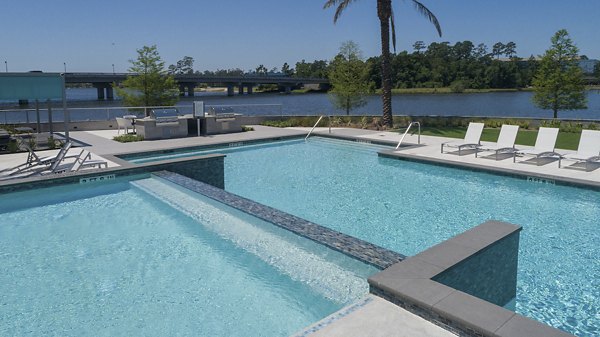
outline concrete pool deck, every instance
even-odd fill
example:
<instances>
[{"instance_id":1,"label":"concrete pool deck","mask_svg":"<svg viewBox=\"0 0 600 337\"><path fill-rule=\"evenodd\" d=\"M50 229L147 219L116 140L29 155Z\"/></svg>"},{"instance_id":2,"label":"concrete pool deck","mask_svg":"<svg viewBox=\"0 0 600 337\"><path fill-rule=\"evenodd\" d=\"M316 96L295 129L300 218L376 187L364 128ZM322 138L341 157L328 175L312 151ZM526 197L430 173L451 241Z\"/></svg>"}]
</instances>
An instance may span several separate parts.
<instances>
[{"instance_id":1,"label":"concrete pool deck","mask_svg":"<svg viewBox=\"0 0 600 337\"><path fill-rule=\"evenodd\" d=\"M496 170L501 173L512 173L521 175L544 176L550 179L559 179L572 180L585 184L600 186L600 169L595 169L588 172L582 170L569 167L573 162L563 160L563 168L558 168L558 161L553 159L542 165L538 166L532 161L525 158L517 157L517 162L513 163L512 156L506 156L496 162L490 152L480 153L477 159L473 153L458 156L457 152L439 153L442 142L457 141L453 138L426 136L421 136L421 146L415 146L403 147L397 151L391 149L387 152L393 157L395 153L399 158L430 161L436 163L453 164L467 168ZM71 137L84 144L83 148L92 152L93 159L105 159L103 155L166 150L187 147L199 146L291 137L300 137L307 134L311 128L278 128L262 126L253 126L254 131L199 137L192 137L173 139L120 143L111 139L118 134L116 130L80 131L71 132ZM313 131L314 135L332 136L367 142L377 142L395 146L401 138L400 133L346 128L332 128L330 134L328 128L317 128ZM0 170L15 166L25 161L27 153L16 153L0 155ZM404 144L417 144L418 138L416 134L406 136ZM56 150L39 152L42 156L54 154ZM574 153L576 151L557 149L560 154ZM120 165L109 160L108 167L114 167ZM531 148L526 146L517 146L523 149ZM481 145L492 144L483 141Z\"/></svg>"},{"instance_id":2,"label":"concrete pool deck","mask_svg":"<svg viewBox=\"0 0 600 337\"><path fill-rule=\"evenodd\" d=\"M512 155L504 156L500 155L500 160L495 160L492 152L480 152L477 159L473 152L463 151L468 154L459 155L454 149L448 149L452 152L441 153L441 143L454 141L458 139L421 135L421 146L403 147L396 151L392 149L385 152L392 157L397 156L398 158L420 160L442 164L449 164L472 169L487 169L503 173L521 175L542 176L552 180L564 180L570 182L600 186L600 165L597 165L589 172L569 166L575 162L563 160L562 168L558 168L558 159L543 160L543 165L537 166L531 157L517 157L517 163L513 163ZM330 134L328 128L319 128L312 132L316 135L336 136L373 142L379 142L396 146L401 137L400 133L352 129L338 129L332 128ZM406 135L403 144L417 144L418 135ZM571 150L555 149L560 154L576 153ZM517 146L518 149L530 149L530 146ZM483 146L494 144L489 142L481 142ZM309 130L309 128L294 128L298 130Z\"/></svg>"},{"instance_id":3,"label":"concrete pool deck","mask_svg":"<svg viewBox=\"0 0 600 337\"><path fill-rule=\"evenodd\" d=\"M372 337L452 337L456 335L408 311L403 309L388 301L374 295L368 295L367 297L355 303L340 310L294 335L293 337L361 337L367 336Z\"/></svg>"},{"instance_id":4,"label":"concrete pool deck","mask_svg":"<svg viewBox=\"0 0 600 337\"><path fill-rule=\"evenodd\" d=\"M453 336L453 334L428 321L376 296L375 299L342 318L338 319L323 329L301 336ZM261 126L253 126L256 131L200 137L121 143L111 140L117 131L112 130L90 131L79 131L71 132L71 137L84 144L83 148L93 153L93 159L111 158L113 154L166 150L178 148L230 143L291 137L301 137L307 134L310 128L276 128ZM541 175L563 179L572 179L600 187L600 168L589 172L559 167L556 161L539 166L523 162L521 158L517 158L517 163L512 163L512 157L497 161L485 157L485 152L478 159L472 154L459 156L453 153L440 153L440 143L457 140L443 137L421 136L421 146L404 147L398 151L389 150L400 158L422 160L438 163L454 164L467 168L476 168L496 170L500 169L508 173L531 175ZM331 128L331 135L328 128L316 128L313 134L338 137L367 142L378 142L395 146L402 136L397 133L344 128ZM0 170L25 162L26 153L0 155ZM408 144L417 144L417 135L408 135L404 141ZM109 168L119 166L118 161L110 161ZM48 155L58 150L40 152L41 155ZM575 151L557 150L561 153L565 154Z\"/></svg>"}]
</instances>

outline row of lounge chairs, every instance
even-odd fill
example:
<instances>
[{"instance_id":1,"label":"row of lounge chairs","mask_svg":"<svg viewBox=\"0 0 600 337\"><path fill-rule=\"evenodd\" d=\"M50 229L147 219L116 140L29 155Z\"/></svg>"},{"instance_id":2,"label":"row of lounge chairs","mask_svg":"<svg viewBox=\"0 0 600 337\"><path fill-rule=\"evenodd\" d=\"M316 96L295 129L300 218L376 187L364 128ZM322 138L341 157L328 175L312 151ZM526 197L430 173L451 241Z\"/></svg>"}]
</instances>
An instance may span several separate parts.
<instances>
[{"instance_id":1,"label":"row of lounge chairs","mask_svg":"<svg viewBox=\"0 0 600 337\"><path fill-rule=\"evenodd\" d=\"M90 151L83 149L77 154L70 154L69 152L72 146L72 142L66 142L56 154L51 156L41 157L37 154L29 147L27 147L28 152L28 156L25 162L14 167L8 168L0 171L0 181L5 180L62 173L69 172L75 172L86 167L96 167L100 168L109 166L105 160L92 160Z\"/></svg>"},{"instance_id":2,"label":"row of lounge chairs","mask_svg":"<svg viewBox=\"0 0 600 337\"><path fill-rule=\"evenodd\" d=\"M499 159L498 154L511 154L515 163L517 156L530 156L535 158L536 165L540 165L542 158L557 158L560 169L563 160L570 160L576 163L584 163L587 172L593 164L600 163L600 131L590 130L583 130L581 136L578 148L576 153L565 154L561 154L555 151L555 146L559 131L557 128L540 127L533 149L516 149L515 144L516 138L519 130L519 126L513 125L502 125L497 143L489 146L483 146L480 141L481 135L484 127L484 123L470 123L463 141L446 142L441 144L441 152L444 153L444 148L457 148L459 156L466 150L474 150L476 158L480 152L494 152L496 161Z\"/></svg>"}]
</instances>

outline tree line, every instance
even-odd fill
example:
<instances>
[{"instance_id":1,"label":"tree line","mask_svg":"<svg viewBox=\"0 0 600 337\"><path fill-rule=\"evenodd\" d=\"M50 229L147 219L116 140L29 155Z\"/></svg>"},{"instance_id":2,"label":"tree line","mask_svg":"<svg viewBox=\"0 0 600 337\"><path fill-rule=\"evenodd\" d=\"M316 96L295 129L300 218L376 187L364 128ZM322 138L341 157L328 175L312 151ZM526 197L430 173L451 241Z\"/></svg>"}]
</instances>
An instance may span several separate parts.
<instances>
[{"instance_id":1,"label":"tree line","mask_svg":"<svg viewBox=\"0 0 600 337\"><path fill-rule=\"evenodd\" d=\"M392 87L400 89L405 88L431 88L450 87L457 91L468 89L511 89L531 86L533 77L539 63L534 57L524 59L516 57L516 46L515 42L501 43L496 43L490 52L485 44L474 45L471 41L458 42L453 45L448 42L435 42L426 46L422 41L418 41L413 44L413 52L404 51L391 55L390 59ZM329 65L327 61L319 60L309 63L303 60L297 63L294 75L300 77L316 77L323 76L327 77ZM367 58L366 62L369 69L369 80L373 82L378 89L382 87L381 72L381 56Z\"/></svg>"},{"instance_id":2,"label":"tree line","mask_svg":"<svg viewBox=\"0 0 600 337\"><path fill-rule=\"evenodd\" d=\"M532 85L533 76L540 62L532 56L526 59L516 57L516 46L515 42L495 43L490 49L483 43L476 45L470 41L464 41L453 44L446 42L433 42L427 46L421 40L413 43L413 52L405 51L391 54L390 61L392 87L397 89L412 88L433 88L450 87L457 92L466 89L515 89L528 87ZM304 60L295 63L294 69L289 63L284 63L281 68L274 67L269 69L262 64L253 69L245 71L239 68L198 71L193 69L194 61L192 57L187 56L168 68L169 74L202 74L208 76L275 75L308 78L329 78L333 60L315 60L311 62ZM381 55L366 59L369 75L369 81L374 83L376 89L382 88L381 71Z\"/></svg>"}]
</instances>

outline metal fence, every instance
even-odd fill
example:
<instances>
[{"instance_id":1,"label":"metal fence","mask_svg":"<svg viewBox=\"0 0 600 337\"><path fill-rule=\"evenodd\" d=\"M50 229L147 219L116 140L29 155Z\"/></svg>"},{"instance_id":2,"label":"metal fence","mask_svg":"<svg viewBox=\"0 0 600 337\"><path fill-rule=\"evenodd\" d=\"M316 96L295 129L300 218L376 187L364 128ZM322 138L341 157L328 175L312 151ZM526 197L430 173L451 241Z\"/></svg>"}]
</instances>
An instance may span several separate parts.
<instances>
[{"instance_id":1,"label":"metal fence","mask_svg":"<svg viewBox=\"0 0 600 337\"><path fill-rule=\"evenodd\" d=\"M146 113L144 111L155 108L176 108L180 115L193 114L193 105L181 105L177 106L162 106L140 107L112 107L68 108L70 122L103 121L113 120L117 117L121 117L125 115L136 115L142 118ZM55 123L64 121L64 113L63 109L58 107L49 109L47 108L37 110L35 109L14 109L0 110L0 124L8 125L13 124L36 123L38 119L42 123L48 123L50 119ZM227 108L235 113L246 115L259 116L282 116L284 107L280 104L243 104L241 105L205 105L205 112L212 108Z\"/></svg>"}]
</instances>

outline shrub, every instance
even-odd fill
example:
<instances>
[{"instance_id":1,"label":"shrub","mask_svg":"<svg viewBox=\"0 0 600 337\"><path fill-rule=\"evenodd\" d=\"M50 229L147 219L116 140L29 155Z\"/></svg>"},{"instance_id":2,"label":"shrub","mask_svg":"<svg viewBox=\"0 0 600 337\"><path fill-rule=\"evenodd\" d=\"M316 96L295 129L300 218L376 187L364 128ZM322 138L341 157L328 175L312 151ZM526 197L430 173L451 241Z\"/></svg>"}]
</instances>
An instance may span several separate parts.
<instances>
[{"instance_id":1,"label":"shrub","mask_svg":"<svg viewBox=\"0 0 600 337\"><path fill-rule=\"evenodd\" d=\"M19 146L16 140L15 139L11 139L8 144L7 147L9 152L11 153L15 153L19 150Z\"/></svg>"},{"instance_id":2,"label":"shrub","mask_svg":"<svg viewBox=\"0 0 600 337\"><path fill-rule=\"evenodd\" d=\"M33 150L34 150L38 147L37 146L36 138L33 136L27 139L27 145Z\"/></svg>"},{"instance_id":3,"label":"shrub","mask_svg":"<svg viewBox=\"0 0 600 337\"><path fill-rule=\"evenodd\" d=\"M588 124L587 129L592 130L597 130L597 126L596 124L592 122L593 123Z\"/></svg>"},{"instance_id":4,"label":"shrub","mask_svg":"<svg viewBox=\"0 0 600 337\"><path fill-rule=\"evenodd\" d=\"M253 127L247 126L243 126L241 127L243 132L254 131Z\"/></svg>"},{"instance_id":5,"label":"shrub","mask_svg":"<svg viewBox=\"0 0 600 337\"><path fill-rule=\"evenodd\" d=\"M113 140L123 143L132 142L143 141L144 139L144 137L140 135L132 134L123 134L125 135L120 135L113 137Z\"/></svg>"},{"instance_id":6,"label":"shrub","mask_svg":"<svg viewBox=\"0 0 600 337\"><path fill-rule=\"evenodd\" d=\"M57 147L57 141L53 138L55 137L51 136L49 138L48 136L47 143L48 149L56 149Z\"/></svg>"},{"instance_id":7,"label":"shrub","mask_svg":"<svg viewBox=\"0 0 600 337\"><path fill-rule=\"evenodd\" d=\"M545 127L549 127L560 128L561 124L561 121L557 120L553 120L545 121L547 120L542 120L540 124L540 126Z\"/></svg>"},{"instance_id":8,"label":"shrub","mask_svg":"<svg viewBox=\"0 0 600 337\"><path fill-rule=\"evenodd\" d=\"M466 87L465 83L464 82L460 80L456 80L450 84L450 88L451 92L456 93L462 93L465 91Z\"/></svg>"},{"instance_id":9,"label":"shrub","mask_svg":"<svg viewBox=\"0 0 600 337\"><path fill-rule=\"evenodd\" d=\"M366 116L363 116L360 121L360 128L363 129L367 129L370 122L370 118Z\"/></svg>"},{"instance_id":10,"label":"shrub","mask_svg":"<svg viewBox=\"0 0 600 337\"><path fill-rule=\"evenodd\" d=\"M529 129L531 124L531 121L519 121L518 124L521 128L525 129Z\"/></svg>"}]
</instances>

